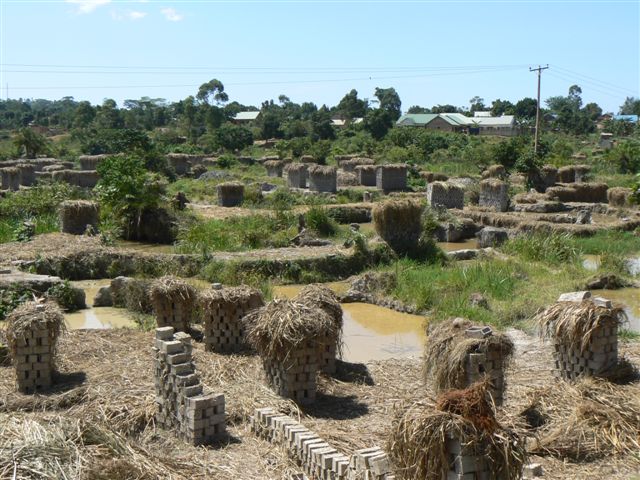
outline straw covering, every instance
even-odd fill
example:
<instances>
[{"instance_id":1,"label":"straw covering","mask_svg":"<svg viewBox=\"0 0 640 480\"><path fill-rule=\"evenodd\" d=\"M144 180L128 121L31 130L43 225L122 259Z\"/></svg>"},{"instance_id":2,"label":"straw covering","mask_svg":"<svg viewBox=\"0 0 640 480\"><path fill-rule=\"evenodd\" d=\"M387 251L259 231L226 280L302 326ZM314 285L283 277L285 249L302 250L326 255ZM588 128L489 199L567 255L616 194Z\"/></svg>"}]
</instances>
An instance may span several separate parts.
<instances>
[{"instance_id":1,"label":"straw covering","mask_svg":"<svg viewBox=\"0 0 640 480\"><path fill-rule=\"evenodd\" d=\"M483 462L491 478L513 480L521 478L525 455L524 444L514 431L499 424L495 418L495 413L487 398L487 383L479 383L467 389L459 391L452 391L438 398L435 404L430 401L420 401L400 409L393 423L387 449L395 466L398 477L405 480L440 480L444 478L459 478L456 474L450 470L452 464L458 463L460 458L464 457ZM471 474L473 478L483 478Z\"/></svg>"},{"instance_id":2,"label":"straw covering","mask_svg":"<svg viewBox=\"0 0 640 480\"><path fill-rule=\"evenodd\" d=\"M374 224L377 233L397 252L404 253L415 247L418 243L421 232L421 220L422 208L417 202L406 199L398 199L389 201L375 205L372 212Z\"/></svg>"},{"instance_id":3,"label":"straw covering","mask_svg":"<svg viewBox=\"0 0 640 480\"><path fill-rule=\"evenodd\" d=\"M284 361L293 351L309 346L323 350L329 341L336 338L338 334L338 328L334 319L322 310L318 308L313 308L296 301L276 299L263 307L253 311L246 315L243 320L246 330L248 343L263 357L280 361Z\"/></svg>"},{"instance_id":4,"label":"straw covering","mask_svg":"<svg viewBox=\"0 0 640 480\"><path fill-rule=\"evenodd\" d=\"M30 335L30 332L40 330L47 330L49 334L49 339L53 346L65 329L64 314L57 304L50 302L31 301L22 304L7 316L6 323L5 337L13 355L14 356L19 342Z\"/></svg>"},{"instance_id":5,"label":"straw covering","mask_svg":"<svg viewBox=\"0 0 640 480\"><path fill-rule=\"evenodd\" d=\"M436 391L444 391L455 388L464 388L466 384L467 374L465 366L469 354L480 352L488 352L495 351L499 352L502 360L503 368L507 365L514 351L514 345L510 338L504 334L496 333L484 338L470 338L465 335L465 331L473 326L470 321L459 319L450 319L439 324L429 332L428 339L425 346L425 377L433 382Z\"/></svg>"}]
</instances>

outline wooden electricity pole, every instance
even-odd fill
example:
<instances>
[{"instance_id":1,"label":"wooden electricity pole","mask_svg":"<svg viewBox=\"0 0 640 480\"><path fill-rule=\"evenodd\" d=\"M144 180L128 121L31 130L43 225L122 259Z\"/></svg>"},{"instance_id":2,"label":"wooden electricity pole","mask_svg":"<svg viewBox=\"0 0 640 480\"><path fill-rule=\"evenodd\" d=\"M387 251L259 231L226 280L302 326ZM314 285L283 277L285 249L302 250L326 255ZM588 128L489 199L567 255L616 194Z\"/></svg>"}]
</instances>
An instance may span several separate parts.
<instances>
[{"instance_id":1,"label":"wooden electricity pole","mask_svg":"<svg viewBox=\"0 0 640 480\"><path fill-rule=\"evenodd\" d=\"M540 108L540 102L541 80L541 71L549 68L548 64L544 67L538 66L538 68L530 68L530 72L537 71L538 75L537 94L537 99L536 122L535 126L534 149L534 154L537 154L539 137Z\"/></svg>"}]
</instances>

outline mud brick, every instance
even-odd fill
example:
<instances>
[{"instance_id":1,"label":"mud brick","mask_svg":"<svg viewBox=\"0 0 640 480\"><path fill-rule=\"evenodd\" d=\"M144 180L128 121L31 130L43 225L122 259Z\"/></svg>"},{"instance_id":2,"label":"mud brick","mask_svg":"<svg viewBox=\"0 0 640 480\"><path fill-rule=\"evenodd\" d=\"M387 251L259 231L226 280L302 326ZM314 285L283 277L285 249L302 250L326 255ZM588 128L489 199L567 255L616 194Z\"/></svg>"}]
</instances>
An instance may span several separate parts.
<instances>
[{"instance_id":1,"label":"mud brick","mask_svg":"<svg viewBox=\"0 0 640 480\"><path fill-rule=\"evenodd\" d=\"M347 474L349 467L350 459L344 455L339 455L339 456L332 458L332 465L331 469L339 476L343 476Z\"/></svg>"},{"instance_id":2,"label":"mud brick","mask_svg":"<svg viewBox=\"0 0 640 480\"><path fill-rule=\"evenodd\" d=\"M161 328L156 328L156 339L161 340L171 340L173 337L174 331L173 327L159 327Z\"/></svg>"},{"instance_id":3,"label":"mud brick","mask_svg":"<svg viewBox=\"0 0 640 480\"><path fill-rule=\"evenodd\" d=\"M187 375L192 374L194 369L192 364L193 363L189 362L187 363L177 364L171 365L171 373L177 375Z\"/></svg>"},{"instance_id":4,"label":"mud brick","mask_svg":"<svg viewBox=\"0 0 640 480\"><path fill-rule=\"evenodd\" d=\"M587 299L591 298L591 291L578 291L574 292L564 293L560 295L557 301L562 302L564 301L569 302L575 302L579 303Z\"/></svg>"},{"instance_id":5,"label":"mud brick","mask_svg":"<svg viewBox=\"0 0 640 480\"><path fill-rule=\"evenodd\" d=\"M320 438L317 435L310 431L306 431L308 432L302 432L294 437L295 441L295 446L296 450L300 452L302 450L304 442L311 440L315 440Z\"/></svg>"},{"instance_id":6,"label":"mud brick","mask_svg":"<svg viewBox=\"0 0 640 480\"><path fill-rule=\"evenodd\" d=\"M162 353L171 354L179 353L183 352L184 347L182 342L173 340L175 341L164 341L160 344L159 348Z\"/></svg>"}]
</instances>

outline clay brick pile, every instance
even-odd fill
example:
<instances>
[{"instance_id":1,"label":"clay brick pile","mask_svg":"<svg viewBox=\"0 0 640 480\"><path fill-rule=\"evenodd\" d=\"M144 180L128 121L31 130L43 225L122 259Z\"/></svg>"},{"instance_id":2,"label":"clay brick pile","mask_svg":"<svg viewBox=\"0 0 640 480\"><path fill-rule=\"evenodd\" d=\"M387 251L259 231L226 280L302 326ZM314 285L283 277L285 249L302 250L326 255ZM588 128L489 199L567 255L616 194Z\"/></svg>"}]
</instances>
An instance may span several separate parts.
<instances>
[{"instance_id":1,"label":"clay brick pile","mask_svg":"<svg viewBox=\"0 0 640 480\"><path fill-rule=\"evenodd\" d=\"M446 442L446 449L449 466L446 476L446 480L475 480L488 479L492 478L490 466L484 454L482 452L486 450L480 445L476 443L461 443L459 439L449 433Z\"/></svg>"},{"instance_id":2,"label":"clay brick pile","mask_svg":"<svg viewBox=\"0 0 640 480\"><path fill-rule=\"evenodd\" d=\"M249 312L264 305L264 298L258 290L244 286L212 289L202 293L200 300L203 309L204 323L204 336L205 350L220 353L236 353L247 348L243 326L241 320Z\"/></svg>"},{"instance_id":3,"label":"clay brick pile","mask_svg":"<svg viewBox=\"0 0 640 480\"><path fill-rule=\"evenodd\" d=\"M55 368L54 363L54 342L50 340L49 331L45 328L33 329L26 333L17 340L13 361L15 366L18 391L27 394L32 394L51 387L52 383L52 374Z\"/></svg>"},{"instance_id":4,"label":"clay brick pile","mask_svg":"<svg viewBox=\"0 0 640 480\"><path fill-rule=\"evenodd\" d=\"M291 458L295 459L305 472L297 478L316 480L358 480L362 479L375 480L392 480L396 477L391 472L391 467L387 455L378 447L359 450L350 456L345 455L339 452L317 435L289 416L282 415L270 408L256 409L254 416L250 418L251 429L259 436L284 447Z\"/></svg>"},{"instance_id":5,"label":"clay brick pile","mask_svg":"<svg viewBox=\"0 0 640 480\"><path fill-rule=\"evenodd\" d=\"M194 306L197 296L197 292L194 287L183 280L172 276L166 276L158 279L151 285L150 295L156 317L157 327L171 327L177 331L188 332L194 311Z\"/></svg>"},{"instance_id":6,"label":"clay brick pile","mask_svg":"<svg viewBox=\"0 0 640 480\"><path fill-rule=\"evenodd\" d=\"M491 386L489 390L496 405L502 405L504 397L504 360L503 355L499 348L491 348L489 343L479 346L479 351L472 353L468 353L465 364L465 368L467 387L477 382L482 381L488 377L491 379ZM479 327L475 326L468 328L465 332L465 336L469 338L485 338L493 334L491 327Z\"/></svg>"},{"instance_id":7,"label":"clay brick pile","mask_svg":"<svg viewBox=\"0 0 640 480\"><path fill-rule=\"evenodd\" d=\"M435 181L427 185L427 200L429 205L435 208L458 209L464 209L464 190L458 186L445 182Z\"/></svg>"},{"instance_id":8,"label":"clay brick pile","mask_svg":"<svg viewBox=\"0 0 640 480\"><path fill-rule=\"evenodd\" d=\"M286 360L282 361L269 358L262 358L264 370L268 384L277 394L285 398L289 398L302 405L315 402L317 385L316 378L319 365L318 361L320 356L318 350L309 344L307 347L296 350L290 352Z\"/></svg>"},{"instance_id":9,"label":"clay brick pile","mask_svg":"<svg viewBox=\"0 0 640 480\"><path fill-rule=\"evenodd\" d=\"M48 302L30 301L22 304L7 316L5 334L9 349L15 369L17 391L26 394L33 394L50 388L53 383L53 374L55 370L55 356L57 340L64 329L64 316L57 304Z\"/></svg>"},{"instance_id":10,"label":"clay brick pile","mask_svg":"<svg viewBox=\"0 0 640 480\"><path fill-rule=\"evenodd\" d=\"M205 393L192 360L191 336L182 332L175 333L172 327L157 328L154 350L154 367L157 411L156 418L159 425L167 429L174 429L179 437L194 445L210 444L226 435L225 421L225 400L222 394Z\"/></svg>"},{"instance_id":11,"label":"clay brick pile","mask_svg":"<svg viewBox=\"0 0 640 480\"><path fill-rule=\"evenodd\" d=\"M602 322L593 329L588 344L581 346L577 344L569 344L558 338L552 338L554 362L554 373L556 377L571 380L584 376L596 376L602 374L618 363L618 323L613 314L611 320ZM572 292L574 293L560 295L559 301L575 302L580 303L584 301L591 302L595 305L608 309L612 308L610 301L599 297L590 300L590 292Z\"/></svg>"}]
</instances>

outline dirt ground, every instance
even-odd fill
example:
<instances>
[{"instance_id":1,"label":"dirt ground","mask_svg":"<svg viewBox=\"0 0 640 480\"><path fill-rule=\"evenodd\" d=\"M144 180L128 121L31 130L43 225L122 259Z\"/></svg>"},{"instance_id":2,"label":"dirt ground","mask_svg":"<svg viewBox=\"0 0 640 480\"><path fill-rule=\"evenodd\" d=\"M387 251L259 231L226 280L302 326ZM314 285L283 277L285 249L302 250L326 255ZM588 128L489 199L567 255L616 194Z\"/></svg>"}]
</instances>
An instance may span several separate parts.
<instances>
[{"instance_id":1,"label":"dirt ground","mask_svg":"<svg viewBox=\"0 0 640 480\"><path fill-rule=\"evenodd\" d=\"M154 394L151 352L153 334L124 329L72 331L64 336L59 347L59 367L63 376L55 391L47 395L27 396L14 392L13 368L0 366L0 478L46 478L33 473L39 470L65 472L48 478L159 478L279 479L296 470L281 449L255 437L248 429L248 418L256 407L272 407L298 418L337 449L347 453L359 448L384 446L395 409L404 402L430 397L430 389L422 381L420 359L392 360L359 364L341 364L336 378L321 377L317 403L300 411L292 402L279 398L263 384L260 360L255 356L225 356L204 352L201 343L195 349L196 367L206 387L225 394L230 437L228 442L208 448L189 447L153 425ZM518 349L507 376L508 386L506 402L499 416L513 420L527 403L527 395L535 389L561 383L552 378L550 350L536 339L516 330L510 331ZM548 457L533 457L531 461L543 464L547 479L630 479L640 471L640 457L627 455L579 463ZM640 342L621 344L620 351L636 365L640 364ZM640 384L621 387L626 395L640 395ZM47 451L57 459L46 465Z\"/></svg>"}]
</instances>

